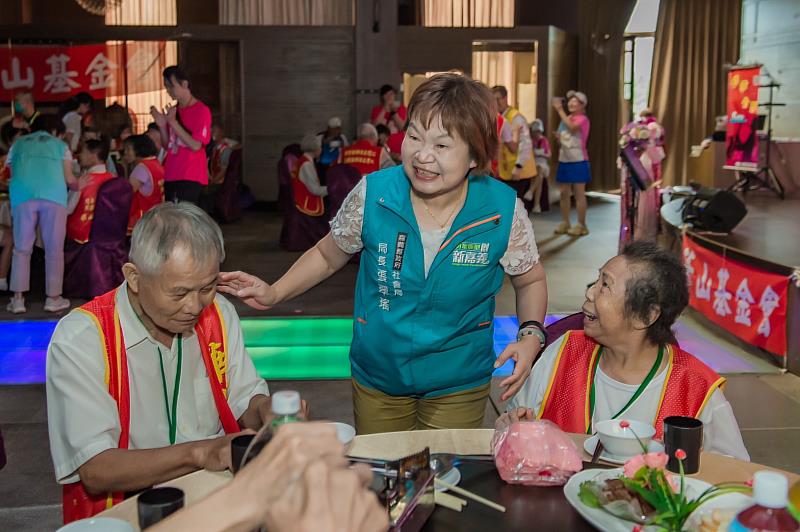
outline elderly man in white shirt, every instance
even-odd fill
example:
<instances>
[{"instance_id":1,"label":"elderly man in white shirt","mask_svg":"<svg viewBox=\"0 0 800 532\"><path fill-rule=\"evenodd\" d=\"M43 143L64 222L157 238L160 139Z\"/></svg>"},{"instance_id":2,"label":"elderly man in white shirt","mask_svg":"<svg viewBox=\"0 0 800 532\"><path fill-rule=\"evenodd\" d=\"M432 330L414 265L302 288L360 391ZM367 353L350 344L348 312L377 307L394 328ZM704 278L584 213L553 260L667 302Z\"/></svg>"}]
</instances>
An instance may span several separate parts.
<instances>
[{"instance_id":1,"label":"elderly man in white shirt","mask_svg":"<svg viewBox=\"0 0 800 532\"><path fill-rule=\"evenodd\" d=\"M260 378L244 346L240 323L233 305L216 293L217 275L225 253L221 231L214 221L195 205L166 203L156 207L144 215L133 231L129 263L122 267L126 280L118 289L74 310L59 322L48 349L46 382L50 446L58 482L64 485L64 522L89 516L122 499L125 492L137 491L199 469L221 470L230 467L230 441L241 429L258 429L272 417L267 383Z\"/></svg>"}]
</instances>

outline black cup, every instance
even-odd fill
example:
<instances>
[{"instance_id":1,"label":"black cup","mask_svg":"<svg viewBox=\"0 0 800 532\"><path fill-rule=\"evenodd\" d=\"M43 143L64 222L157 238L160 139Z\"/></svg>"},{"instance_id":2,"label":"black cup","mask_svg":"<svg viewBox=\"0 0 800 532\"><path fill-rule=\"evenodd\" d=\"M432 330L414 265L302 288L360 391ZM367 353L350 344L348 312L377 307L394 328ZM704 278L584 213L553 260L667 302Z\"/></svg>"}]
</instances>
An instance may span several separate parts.
<instances>
[{"instance_id":1,"label":"black cup","mask_svg":"<svg viewBox=\"0 0 800 532\"><path fill-rule=\"evenodd\" d=\"M180 489L172 487L157 487L148 490L139 495L137 502L139 525L142 530L154 525L184 506L184 492Z\"/></svg>"},{"instance_id":2,"label":"black cup","mask_svg":"<svg viewBox=\"0 0 800 532\"><path fill-rule=\"evenodd\" d=\"M672 416L664 419L663 426L665 451L669 458L667 469L672 472L679 473L680 469L679 461L675 455L676 451L681 450L685 451L686 457L683 461L683 469L686 474L698 473L700 466L700 454L703 442L703 423L699 420L691 417L677 416Z\"/></svg>"},{"instance_id":3,"label":"black cup","mask_svg":"<svg viewBox=\"0 0 800 532\"><path fill-rule=\"evenodd\" d=\"M257 456L271 439L266 433L260 439L254 443L249 454L245 460L245 453L247 449L256 435L252 434L248 434L235 437L231 441L231 470L235 474L247 463Z\"/></svg>"}]
</instances>

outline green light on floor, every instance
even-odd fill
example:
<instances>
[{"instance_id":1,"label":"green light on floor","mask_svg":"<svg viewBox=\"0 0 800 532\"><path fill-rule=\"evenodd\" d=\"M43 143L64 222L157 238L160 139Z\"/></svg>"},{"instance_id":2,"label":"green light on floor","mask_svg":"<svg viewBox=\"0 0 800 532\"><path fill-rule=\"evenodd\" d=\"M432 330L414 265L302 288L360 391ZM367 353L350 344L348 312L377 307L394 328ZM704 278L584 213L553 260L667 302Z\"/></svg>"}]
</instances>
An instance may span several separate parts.
<instances>
[{"instance_id":1,"label":"green light on floor","mask_svg":"<svg viewBox=\"0 0 800 532\"><path fill-rule=\"evenodd\" d=\"M349 350L352 337L352 318L245 318L241 320L245 344L259 374L266 379L335 379L350 378Z\"/></svg>"}]
</instances>

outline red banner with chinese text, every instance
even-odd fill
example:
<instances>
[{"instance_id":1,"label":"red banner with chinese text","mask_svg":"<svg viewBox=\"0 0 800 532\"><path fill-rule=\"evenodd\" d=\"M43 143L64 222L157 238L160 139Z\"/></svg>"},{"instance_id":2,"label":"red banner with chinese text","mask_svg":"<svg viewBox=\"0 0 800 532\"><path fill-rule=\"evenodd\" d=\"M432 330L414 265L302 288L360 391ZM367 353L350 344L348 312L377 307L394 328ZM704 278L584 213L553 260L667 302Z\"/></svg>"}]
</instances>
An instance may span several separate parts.
<instances>
[{"instance_id":1,"label":"red banner with chinese text","mask_svg":"<svg viewBox=\"0 0 800 532\"><path fill-rule=\"evenodd\" d=\"M758 133L755 123L758 112L758 77L761 67L753 67L730 70L728 74L726 148L726 165L753 167L758 165L759 147Z\"/></svg>"},{"instance_id":2,"label":"red banner with chinese text","mask_svg":"<svg viewBox=\"0 0 800 532\"><path fill-rule=\"evenodd\" d=\"M785 356L787 348L786 333L786 321L788 277L767 272L721 255L703 247L684 234L683 241L683 261L687 271L690 293L690 306L701 312L709 319L745 341L779 356Z\"/></svg>"},{"instance_id":3,"label":"red banner with chinese text","mask_svg":"<svg viewBox=\"0 0 800 532\"><path fill-rule=\"evenodd\" d=\"M10 102L16 93L26 91L32 92L37 102L60 102L84 90L96 98L112 97L158 90L163 88L161 73L165 65L164 47L166 43L162 41L138 41L124 43L72 46L17 46L0 48L0 102Z\"/></svg>"}]
</instances>

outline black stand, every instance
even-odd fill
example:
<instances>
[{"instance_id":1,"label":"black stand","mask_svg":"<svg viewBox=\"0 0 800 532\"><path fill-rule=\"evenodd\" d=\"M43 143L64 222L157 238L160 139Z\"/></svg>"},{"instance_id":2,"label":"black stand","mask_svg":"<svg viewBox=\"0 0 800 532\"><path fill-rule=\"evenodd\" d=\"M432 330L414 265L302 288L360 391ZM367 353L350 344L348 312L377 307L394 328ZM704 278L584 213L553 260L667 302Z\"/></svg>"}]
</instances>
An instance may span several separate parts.
<instances>
[{"instance_id":1,"label":"black stand","mask_svg":"<svg viewBox=\"0 0 800 532\"><path fill-rule=\"evenodd\" d=\"M761 189L766 189L775 193L780 199L784 199L785 193L784 188L773 171L770 165L771 143L772 131L771 127L772 117L772 108L784 106L787 104L773 102L773 90L781 85L774 83L767 85L762 85L761 88L769 88L769 101L761 105L768 108L766 142L766 152L763 166L754 171L744 169L740 167L725 167L735 171L737 178L736 182L728 188L729 191L736 192L741 192L743 195L750 191Z\"/></svg>"}]
</instances>

